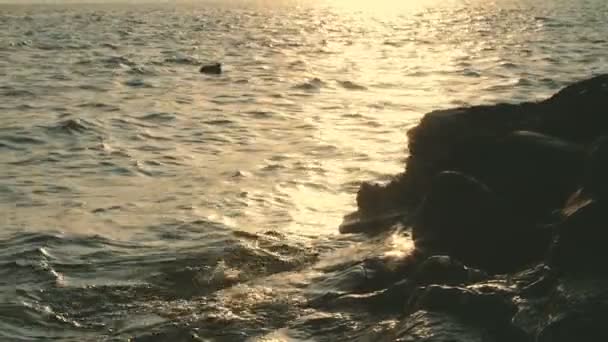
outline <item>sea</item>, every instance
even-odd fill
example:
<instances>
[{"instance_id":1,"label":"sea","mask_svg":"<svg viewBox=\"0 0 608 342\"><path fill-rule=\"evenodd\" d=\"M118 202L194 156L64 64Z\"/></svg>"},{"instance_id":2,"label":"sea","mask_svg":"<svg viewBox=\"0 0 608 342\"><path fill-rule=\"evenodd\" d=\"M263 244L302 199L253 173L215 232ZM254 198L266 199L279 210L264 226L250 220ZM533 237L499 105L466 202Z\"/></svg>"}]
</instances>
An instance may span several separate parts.
<instances>
[{"instance_id":1,"label":"sea","mask_svg":"<svg viewBox=\"0 0 608 342\"><path fill-rule=\"evenodd\" d=\"M337 233L344 215L356 210L355 195L361 181L384 181L404 170L407 147L406 132L428 111L459 106L541 100L572 82L608 71L608 3L604 0L359 0L29 1L0 2L0 341L258 341L262 342L377 341L399 318L376 312L323 305L325 296L360 293L368 276L365 260L399 259L414 248L407 232L378 239ZM201 65L222 62L222 75L200 74Z\"/></svg>"}]
</instances>

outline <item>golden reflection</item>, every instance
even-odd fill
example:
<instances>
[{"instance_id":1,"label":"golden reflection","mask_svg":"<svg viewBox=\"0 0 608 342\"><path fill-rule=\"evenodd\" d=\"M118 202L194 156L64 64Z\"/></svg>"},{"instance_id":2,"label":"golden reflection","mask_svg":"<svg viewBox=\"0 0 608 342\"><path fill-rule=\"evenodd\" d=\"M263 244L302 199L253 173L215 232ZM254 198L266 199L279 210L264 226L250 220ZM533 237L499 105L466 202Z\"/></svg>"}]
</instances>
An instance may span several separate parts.
<instances>
[{"instance_id":1,"label":"golden reflection","mask_svg":"<svg viewBox=\"0 0 608 342\"><path fill-rule=\"evenodd\" d=\"M420 8L439 2L438 0L408 0L404 1L394 0L378 0L374 1L362 0L322 0L321 2L337 8L359 11L359 10L366 11L394 13L408 9Z\"/></svg>"}]
</instances>

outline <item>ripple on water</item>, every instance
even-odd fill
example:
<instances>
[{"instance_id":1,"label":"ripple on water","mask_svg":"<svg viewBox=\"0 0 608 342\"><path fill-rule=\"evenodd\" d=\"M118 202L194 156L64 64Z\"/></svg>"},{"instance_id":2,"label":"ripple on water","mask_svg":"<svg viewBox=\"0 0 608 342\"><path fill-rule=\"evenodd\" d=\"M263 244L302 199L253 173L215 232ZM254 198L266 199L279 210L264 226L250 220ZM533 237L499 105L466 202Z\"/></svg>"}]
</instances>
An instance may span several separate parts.
<instances>
[{"instance_id":1,"label":"ripple on water","mask_svg":"<svg viewBox=\"0 0 608 342\"><path fill-rule=\"evenodd\" d=\"M111 56L102 58L99 62L105 67L108 68L121 68L125 66L136 66L137 64L127 57L118 55L119 56Z\"/></svg>"},{"instance_id":2,"label":"ripple on water","mask_svg":"<svg viewBox=\"0 0 608 342\"><path fill-rule=\"evenodd\" d=\"M234 125L236 122L232 120L226 119L216 119L212 120L207 120L202 123L213 126L225 126Z\"/></svg>"},{"instance_id":3,"label":"ripple on water","mask_svg":"<svg viewBox=\"0 0 608 342\"><path fill-rule=\"evenodd\" d=\"M202 63L199 59L192 56L180 55L176 55L178 56L172 56L164 59L163 65L166 64L172 64L191 65L199 65Z\"/></svg>"},{"instance_id":4,"label":"ripple on water","mask_svg":"<svg viewBox=\"0 0 608 342\"><path fill-rule=\"evenodd\" d=\"M132 67L131 65L127 71L128 74L137 75L148 75L146 76L158 75L158 72L153 68L149 66L143 65L133 65Z\"/></svg>"},{"instance_id":5,"label":"ripple on water","mask_svg":"<svg viewBox=\"0 0 608 342\"><path fill-rule=\"evenodd\" d=\"M107 43L101 43L100 46L106 48L108 48L113 50L117 50L121 47L117 44L109 43L105 42Z\"/></svg>"},{"instance_id":6,"label":"ripple on water","mask_svg":"<svg viewBox=\"0 0 608 342\"><path fill-rule=\"evenodd\" d=\"M48 311L72 321L66 323L94 329L109 327L117 330L120 325L133 320L141 310L156 315L162 321L175 318L183 310L201 310L202 315L212 315L223 309L222 296L215 293L253 279L296 269L316 261L319 255L314 249L278 233L274 234L235 232L212 221L202 220L158 226L158 232L167 238L162 248L147 246L145 241L152 241L149 236L139 242L123 243L98 237L72 236L48 234L19 234L9 239L0 241L2 260L13 260L9 278L5 277L6 285L16 280L10 277L20 277L24 295L48 306ZM267 300L270 293L257 292L261 289L255 289L256 296L248 299L252 305L240 308L254 311L263 307L255 307L255 302ZM155 325L149 322L137 328L124 330L124 334L143 334ZM63 281L61 286L46 286L44 291L31 291L30 285L54 282ZM211 306L182 305L189 300L216 303ZM47 316L38 318L41 324L51 324L56 317ZM0 306L0 316L9 315L8 308ZM231 309L238 309L238 301L230 305ZM22 246L31 246L25 251Z\"/></svg>"},{"instance_id":7,"label":"ripple on water","mask_svg":"<svg viewBox=\"0 0 608 342\"><path fill-rule=\"evenodd\" d=\"M313 78L313 79L303 82L292 87L293 89L302 90L313 91L317 91L321 89L325 84L320 78Z\"/></svg>"},{"instance_id":8,"label":"ripple on water","mask_svg":"<svg viewBox=\"0 0 608 342\"><path fill-rule=\"evenodd\" d=\"M132 79L125 82L123 83L126 85L130 87L137 88L154 88L155 86L145 80L141 79Z\"/></svg>"},{"instance_id":9,"label":"ripple on water","mask_svg":"<svg viewBox=\"0 0 608 342\"><path fill-rule=\"evenodd\" d=\"M276 115L274 112L270 111L256 110L252 110L254 111L247 111L246 114L258 119L270 119L276 117Z\"/></svg>"},{"instance_id":10,"label":"ripple on water","mask_svg":"<svg viewBox=\"0 0 608 342\"><path fill-rule=\"evenodd\" d=\"M73 119L69 119L61 121L52 126L47 128L52 132L67 134L73 135L76 134L81 134L93 130L93 124L89 121L82 119L77 118Z\"/></svg>"},{"instance_id":11,"label":"ripple on water","mask_svg":"<svg viewBox=\"0 0 608 342\"><path fill-rule=\"evenodd\" d=\"M13 88L9 86L10 87L2 89L2 91L1 95L7 97L34 97L37 95L33 91L22 89Z\"/></svg>"},{"instance_id":12,"label":"ripple on water","mask_svg":"<svg viewBox=\"0 0 608 342\"><path fill-rule=\"evenodd\" d=\"M77 106L79 108L88 108L100 110L110 112L119 111L120 107L116 105L106 103L96 102L85 102L87 103L82 103Z\"/></svg>"},{"instance_id":13,"label":"ripple on water","mask_svg":"<svg viewBox=\"0 0 608 342\"><path fill-rule=\"evenodd\" d=\"M152 113L146 114L137 118L139 120L151 122L155 122L162 123L174 121L177 119L177 115L175 113L161 112L155 112L157 113Z\"/></svg>"},{"instance_id":14,"label":"ripple on water","mask_svg":"<svg viewBox=\"0 0 608 342\"><path fill-rule=\"evenodd\" d=\"M23 145L43 145L47 143L44 140L37 138L27 136L28 133L22 133L24 134L15 135L17 134L0 135L0 144L2 144L9 148L19 148L16 146Z\"/></svg>"},{"instance_id":15,"label":"ripple on water","mask_svg":"<svg viewBox=\"0 0 608 342\"><path fill-rule=\"evenodd\" d=\"M338 81L338 84L345 89L349 90L353 90L360 91L367 90L367 87L364 86L356 83L352 81L347 81L349 80L345 81Z\"/></svg>"}]
</instances>

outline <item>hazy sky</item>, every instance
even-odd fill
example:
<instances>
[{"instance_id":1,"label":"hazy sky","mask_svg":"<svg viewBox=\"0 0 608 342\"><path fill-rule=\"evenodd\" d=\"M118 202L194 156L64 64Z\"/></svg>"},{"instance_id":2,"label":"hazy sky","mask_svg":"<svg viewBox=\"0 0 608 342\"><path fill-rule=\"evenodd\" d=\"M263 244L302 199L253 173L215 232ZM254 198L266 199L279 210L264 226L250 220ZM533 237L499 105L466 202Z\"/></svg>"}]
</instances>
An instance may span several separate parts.
<instances>
[{"instance_id":1,"label":"hazy sky","mask_svg":"<svg viewBox=\"0 0 608 342\"><path fill-rule=\"evenodd\" d=\"M25 3L48 4L54 4L77 3L132 3L137 2L160 3L190 2L194 1L201 2L209 1L207 0L157 0L0 0L0 4L21 4Z\"/></svg>"}]
</instances>

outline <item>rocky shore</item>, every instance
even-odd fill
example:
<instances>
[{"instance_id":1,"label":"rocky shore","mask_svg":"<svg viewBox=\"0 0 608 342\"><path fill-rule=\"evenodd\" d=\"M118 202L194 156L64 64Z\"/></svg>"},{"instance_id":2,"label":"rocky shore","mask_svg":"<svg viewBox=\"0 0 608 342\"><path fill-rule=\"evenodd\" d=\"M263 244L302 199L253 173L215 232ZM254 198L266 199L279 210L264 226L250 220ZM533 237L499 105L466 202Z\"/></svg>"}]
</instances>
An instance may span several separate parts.
<instances>
[{"instance_id":1,"label":"rocky shore","mask_svg":"<svg viewBox=\"0 0 608 342\"><path fill-rule=\"evenodd\" d=\"M378 340L397 341L459 342L494 341L508 342L527 341L545 342L608 341L608 325L603 325L608 311L608 229L608 208L605 204L608 191L608 125L608 75L600 75L566 87L548 99L541 102L468 107L427 113L417 126L408 132L409 152L405 171L387 184L364 183L357 194L358 211L345 219L340 232L378 236L405 226L401 234L411 234L415 250L402 260L400 266L385 272L376 272L375 287L356 297L359 302L365 299L367 309L398 312L398 323L378 334Z\"/></svg>"}]
</instances>

